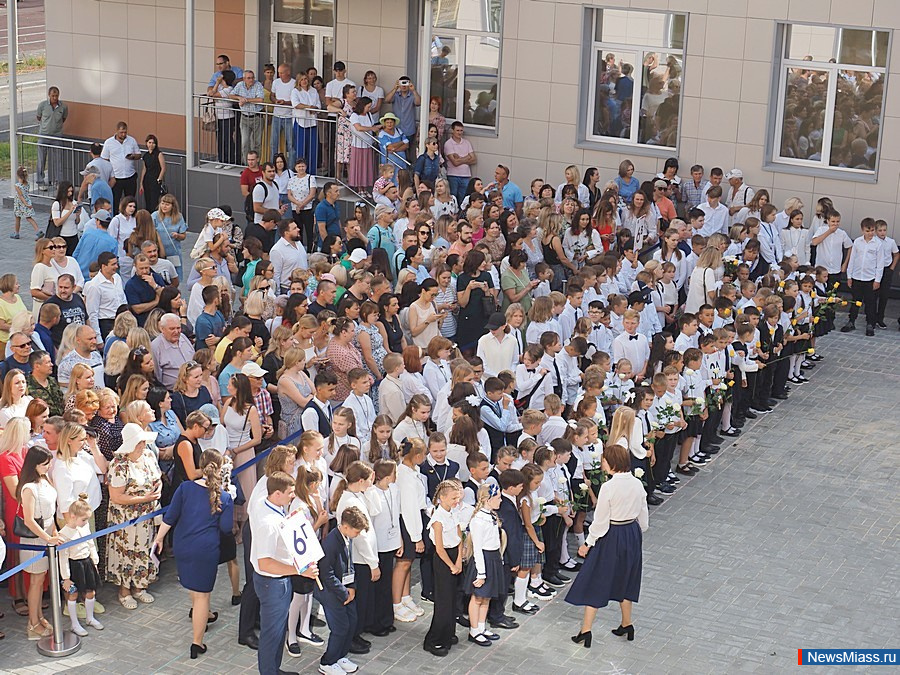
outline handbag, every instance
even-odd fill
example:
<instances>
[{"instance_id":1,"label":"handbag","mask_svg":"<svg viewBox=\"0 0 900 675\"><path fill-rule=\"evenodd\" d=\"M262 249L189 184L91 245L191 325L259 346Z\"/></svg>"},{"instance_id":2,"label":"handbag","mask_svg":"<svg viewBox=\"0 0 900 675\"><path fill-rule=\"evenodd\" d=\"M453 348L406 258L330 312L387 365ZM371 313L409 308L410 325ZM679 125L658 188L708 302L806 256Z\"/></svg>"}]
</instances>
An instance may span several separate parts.
<instances>
[{"instance_id":1,"label":"handbag","mask_svg":"<svg viewBox=\"0 0 900 675\"><path fill-rule=\"evenodd\" d=\"M159 183L158 183L160 196L163 196L169 194L169 191L167 186L165 182L160 181Z\"/></svg>"},{"instance_id":2,"label":"handbag","mask_svg":"<svg viewBox=\"0 0 900 675\"><path fill-rule=\"evenodd\" d=\"M52 239L61 235L62 226L55 224L53 216L51 210L51 214L48 218L48 223L45 229L45 237Z\"/></svg>"},{"instance_id":3,"label":"handbag","mask_svg":"<svg viewBox=\"0 0 900 675\"><path fill-rule=\"evenodd\" d=\"M205 131L212 131L216 130L217 121L215 110L215 100L211 98L206 98L201 103L200 119L202 126Z\"/></svg>"},{"instance_id":4,"label":"handbag","mask_svg":"<svg viewBox=\"0 0 900 675\"><path fill-rule=\"evenodd\" d=\"M20 539L36 539L35 535L26 524L24 520L24 517L17 514L14 518L13 527L13 534ZM37 525L42 529L44 529L44 520L43 516L35 516L34 519ZM35 501L40 505L40 486L38 483L38 493ZM22 508L20 505L20 511Z\"/></svg>"}]
</instances>

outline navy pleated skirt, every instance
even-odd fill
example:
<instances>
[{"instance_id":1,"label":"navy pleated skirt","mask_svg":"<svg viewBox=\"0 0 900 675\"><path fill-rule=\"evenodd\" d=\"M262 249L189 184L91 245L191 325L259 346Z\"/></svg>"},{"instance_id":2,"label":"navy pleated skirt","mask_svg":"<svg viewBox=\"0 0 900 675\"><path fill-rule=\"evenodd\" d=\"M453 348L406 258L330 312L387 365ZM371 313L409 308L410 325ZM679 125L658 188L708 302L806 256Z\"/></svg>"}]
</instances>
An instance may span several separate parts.
<instances>
[{"instance_id":1,"label":"navy pleated skirt","mask_svg":"<svg viewBox=\"0 0 900 675\"><path fill-rule=\"evenodd\" d=\"M565 599L569 604L599 608L605 607L612 601L619 602L626 600L637 602L639 598L642 569L642 533L637 522L622 525L610 525L610 530L591 547L584 563L568 592Z\"/></svg>"},{"instance_id":2,"label":"navy pleated skirt","mask_svg":"<svg viewBox=\"0 0 900 675\"><path fill-rule=\"evenodd\" d=\"M507 583L499 550L484 550L485 572L486 576L485 583L479 587L473 586L477 576L477 570L474 558L468 560L464 574L463 588L467 594L483 598L493 598L501 595L501 590Z\"/></svg>"}]
</instances>

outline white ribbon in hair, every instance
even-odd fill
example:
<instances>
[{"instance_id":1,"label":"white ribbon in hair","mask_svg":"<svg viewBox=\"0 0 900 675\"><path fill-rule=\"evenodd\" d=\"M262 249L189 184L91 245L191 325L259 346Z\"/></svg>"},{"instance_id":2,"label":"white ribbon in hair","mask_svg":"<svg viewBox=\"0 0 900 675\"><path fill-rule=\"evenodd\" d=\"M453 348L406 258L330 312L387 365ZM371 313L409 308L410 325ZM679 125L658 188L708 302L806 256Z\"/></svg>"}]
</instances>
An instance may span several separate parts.
<instances>
[{"instance_id":1,"label":"white ribbon in hair","mask_svg":"<svg viewBox=\"0 0 900 675\"><path fill-rule=\"evenodd\" d=\"M473 394L472 395L468 395L465 399L467 403L474 407L478 407L480 403L480 399L477 395Z\"/></svg>"}]
</instances>

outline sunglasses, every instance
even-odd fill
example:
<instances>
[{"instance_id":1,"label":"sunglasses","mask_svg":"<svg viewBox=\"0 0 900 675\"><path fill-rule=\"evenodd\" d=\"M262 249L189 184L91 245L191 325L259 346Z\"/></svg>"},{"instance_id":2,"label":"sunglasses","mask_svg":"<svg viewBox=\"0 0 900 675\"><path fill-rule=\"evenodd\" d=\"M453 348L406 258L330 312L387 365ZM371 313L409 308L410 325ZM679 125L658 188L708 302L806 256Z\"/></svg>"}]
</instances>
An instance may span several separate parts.
<instances>
[{"instance_id":1,"label":"sunglasses","mask_svg":"<svg viewBox=\"0 0 900 675\"><path fill-rule=\"evenodd\" d=\"M55 250L64 249L67 247L64 245L49 245L51 246L47 246L45 250Z\"/></svg>"},{"instance_id":2,"label":"sunglasses","mask_svg":"<svg viewBox=\"0 0 900 675\"><path fill-rule=\"evenodd\" d=\"M11 348L26 348L31 349L32 345L29 343L22 343L24 344L15 345L11 345Z\"/></svg>"},{"instance_id":3,"label":"sunglasses","mask_svg":"<svg viewBox=\"0 0 900 675\"><path fill-rule=\"evenodd\" d=\"M147 347L139 346L134 349L133 353L137 356L144 356L148 354L150 352L145 348Z\"/></svg>"}]
</instances>

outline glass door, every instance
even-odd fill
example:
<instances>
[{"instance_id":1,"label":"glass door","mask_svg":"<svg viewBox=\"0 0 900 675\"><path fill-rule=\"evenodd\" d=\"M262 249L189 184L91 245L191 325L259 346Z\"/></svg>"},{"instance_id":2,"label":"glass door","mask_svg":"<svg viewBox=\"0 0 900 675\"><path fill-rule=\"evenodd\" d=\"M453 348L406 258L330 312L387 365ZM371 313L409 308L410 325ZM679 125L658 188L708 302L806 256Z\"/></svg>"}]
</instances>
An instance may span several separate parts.
<instances>
[{"instance_id":1,"label":"glass door","mask_svg":"<svg viewBox=\"0 0 900 675\"><path fill-rule=\"evenodd\" d=\"M285 26L274 26L272 34L272 52L277 63L286 63L290 65L293 76L314 66L326 82L330 79L334 60L334 40L331 29L319 30L313 27Z\"/></svg>"}]
</instances>

